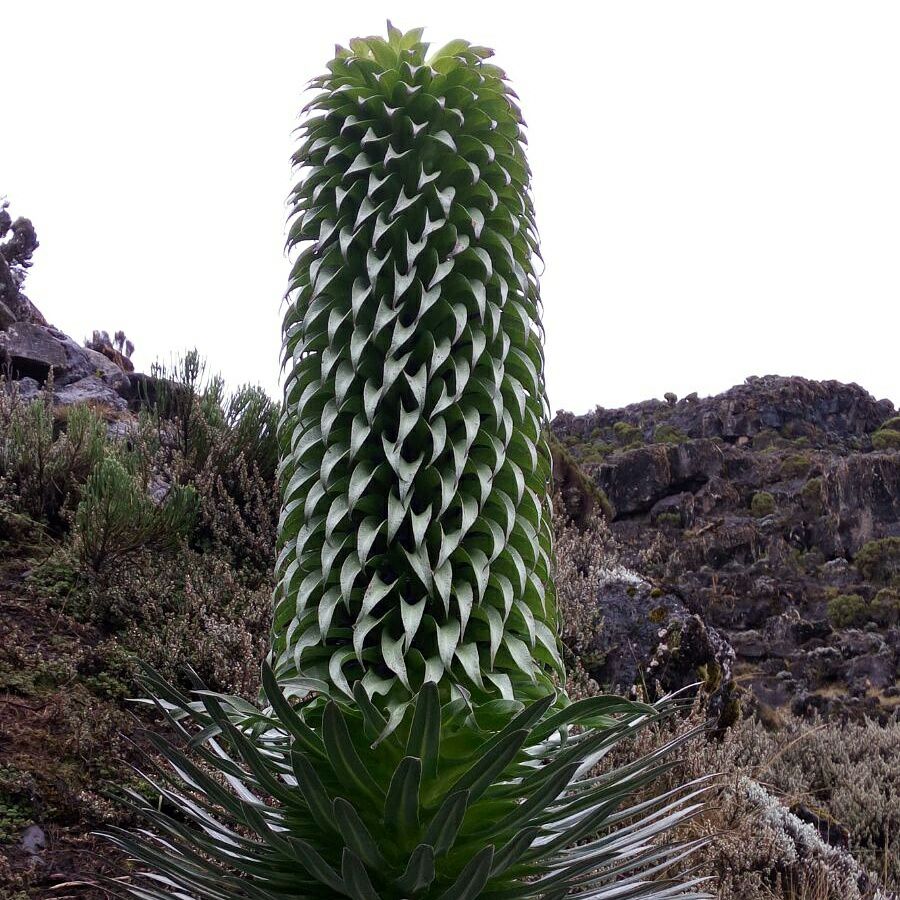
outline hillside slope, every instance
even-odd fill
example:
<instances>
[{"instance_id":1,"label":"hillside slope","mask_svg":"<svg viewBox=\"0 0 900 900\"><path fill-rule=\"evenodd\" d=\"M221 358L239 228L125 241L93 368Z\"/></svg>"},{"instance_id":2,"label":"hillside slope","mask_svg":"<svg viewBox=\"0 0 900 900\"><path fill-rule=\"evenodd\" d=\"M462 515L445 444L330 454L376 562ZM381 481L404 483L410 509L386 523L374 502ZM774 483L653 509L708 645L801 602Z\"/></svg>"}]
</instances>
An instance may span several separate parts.
<instances>
[{"instance_id":1,"label":"hillside slope","mask_svg":"<svg viewBox=\"0 0 900 900\"><path fill-rule=\"evenodd\" d=\"M604 498L610 530L621 548L623 561L653 582L652 596L622 612L625 625L609 624L630 637L649 630L648 642L655 644L658 629L640 621L642 612L664 627L672 610L683 605L734 649L733 678L749 688L763 708L891 719L900 702L900 422L890 401L877 401L857 385L770 376L751 379L715 397L643 402L620 409L598 409L583 416L559 412L551 425L561 445ZM616 653L592 672L599 680L620 682L634 676L634 668L616 669ZM649 663L654 648L637 647L637 659Z\"/></svg>"}]
</instances>

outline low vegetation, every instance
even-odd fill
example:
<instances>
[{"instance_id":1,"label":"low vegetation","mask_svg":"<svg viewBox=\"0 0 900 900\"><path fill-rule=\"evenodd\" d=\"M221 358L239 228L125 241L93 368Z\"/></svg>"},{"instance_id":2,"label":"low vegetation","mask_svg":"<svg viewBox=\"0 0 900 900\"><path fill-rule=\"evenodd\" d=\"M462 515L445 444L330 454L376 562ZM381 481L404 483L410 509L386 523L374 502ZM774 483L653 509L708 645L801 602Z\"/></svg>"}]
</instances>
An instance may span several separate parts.
<instances>
[{"instance_id":1,"label":"low vegetation","mask_svg":"<svg viewBox=\"0 0 900 900\"><path fill-rule=\"evenodd\" d=\"M769 491L760 491L753 494L750 507L753 516L759 518L770 515L775 511L776 505L774 496Z\"/></svg>"},{"instance_id":2,"label":"low vegetation","mask_svg":"<svg viewBox=\"0 0 900 900\"><path fill-rule=\"evenodd\" d=\"M0 896L46 897L51 873L65 872L92 880L111 865L108 849L101 851L90 832L105 823L128 821L103 795L110 778L138 787L128 764L141 740L128 697L136 696L136 655L185 686L187 661L215 689L250 697L256 693L269 629L275 518L273 405L254 387L227 396L219 383L198 385L188 430L178 413L153 403L138 416L85 406L55 407L52 384L34 402L23 402L14 383L0 381L0 735ZM35 824L45 845L41 866L21 843L25 827ZM185 454L184 435L190 447L208 449ZM78 896L107 896L82 888Z\"/></svg>"},{"instance_id":3,"label":"low vegetation","mask_svg":"<svg viewBox=\"0 0 900 900\"><path fill-rule=\"evenodd\" d=\"M900 579L900 537L888 537L867 542L860 549L854 557L854 565L865 579L875 584L892 584Z\"/></svg>"},{"instance_id":4,"label":"low vegetation","mask_svg":"<svg viewBox=\"0 0 900 900\"><path fill-rule=\"evenodd\" d=\"M69 478L54 484L44 515L34 516L38 470L30 457L11 452L9 425L0 434L4 465L0 473L0 696L6 742L0 754L0 895L25 899L50 897L52 885L64 880L84 883L73 896L98 899L107 895L94 882L114 861L89 833L99 828L132 823L130 817L103 797L110 777L142 791L126 767L135 751L127 738L143 743L128 697L135 695L135 652L169 678L184 679L187 660L213 688L252 700L259 690L259 666L267 645L272 580L267 546L274 545L274 473L258 463L268 455L264 439L257 453L242 455L223 448L239 441L226 415L196 415L196 428L217 428L209 457L198 453L191 465L168 436L183 423L148 413L131 423L125 440L109 437L103 414L83 407L60 416L49 401L38 413L18 402L7 384L0 393L7 419L17 422L16 448L45 447L47 460L65 452L76 461ZM714 771L726 773L717 799L685 836L715 835L699 862L701 873L718 876L722 900L835 899L874 896L858 887L858 878L837 882L826 842L800 859L783 807L803 813L816 837L833 826L865 869L887 886L900 886L895 842L900 840L897 727L785 720L778 732L768 731L749 714L718 741L695 737L673 782ZM91 478L90 460L113 459L158 501L166 484L178 483L197 492L197 513L190 528L169 543L109 560L98 574L77 547L76 513ZM579 529L561 511L556 518L559 599L566 627L563 636L572 697L593 697L600 688L584 672L594 664L604 617L595 600L606 579L621 576L615 543L599 517ZM39 825L47 840L46 865L36 867L20 843L26 827ZM670 727L616 752L626 759L674 736ZM883 576L881 562L885 544L862 554L867 573ZM882 585L870 608L896 610L896 591ZM265 435L267 417L238 419L245 431ZM703 718L702 704L675 728L684 735ZM240 485L259 502L248 505L234 496ZM766 786L771 795L753 793L756 782ZM41 442L26 429L40 426ZM188 436L188 445L200 445L199 436Z\"/></svg>"}]
</instances>

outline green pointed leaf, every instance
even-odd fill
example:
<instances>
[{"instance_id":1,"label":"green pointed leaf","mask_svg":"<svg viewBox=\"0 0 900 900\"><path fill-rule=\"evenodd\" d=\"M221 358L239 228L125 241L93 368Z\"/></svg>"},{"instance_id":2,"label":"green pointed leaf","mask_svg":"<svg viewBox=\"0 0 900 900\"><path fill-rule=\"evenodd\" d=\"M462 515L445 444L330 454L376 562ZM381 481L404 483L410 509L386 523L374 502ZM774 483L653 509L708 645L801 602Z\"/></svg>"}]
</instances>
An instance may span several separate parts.
<instances>
[{"instance_id":1,"label":"green pointed leaf","mask_svg":"<svg viewBox=\"0 0 900 900\"><path fill-rule=\"evenodd\" d=\"M373 886L362 861L354 852L346 846L343 851L342 862L342 876L346 891L351 900L381 900Z\"/></svg>"},{"instance_id":2,"label":"green pointed leaf","mask_svg":"<svg viewBox=\"0 0 900 900\"><path fill-rule=\"evenodd\" d=\"M469 802L470 794L469 790L457 790L447 796L432 819L425 836L424 842L433 847L435 856L443 856L452 849L465 815Z\"/></svg>"},{"instance_id":3,"label":"green pointed leaf","mask_svg":"<svg viewBox=\"0 0 900 900\"><path fill-rule=\"evenodd\" d=\"M335 830L332 811L332 799L328 794L315 768L304 754L295 751L291 756L292 769L304 798L312 816L317 826L327 832Z\"/></svg>"},{"instance_id":4,"label":"green pointed leaf","mask_svg":"<svg viewBox=\"0 0 900 900\"><path fill-rule=\"evenodd\" d=\"M491 752L480 756L465 774L452 785L453 792L464 790L468 792L472 800L477 800L492 783L494 779L515 759L529 735L528 730L521 729L510 734L491 748Z\"/></svg>"},{"instance_id":5,"label":"green pointed leaf","mask_svg":"<svg viewBox=\"0 0 900 900\"><path fill-rule=\"evenodd\" d=\"M333 808L334 820L348 847L366 864L376 869L382 869L386 866L386 862L377 843L352 804L343 798L339 797L333 801Z\"/></svg>"},{"instance_id":6,"label":"green pointed leaf","mask_svg":"<svg viewBox=\"0 0 900 900\"><path fill-rule=\"evenodd\" d=\"M425 776L432 778L437 775L439 762L441 723L440 697L437 686L433 683L426 682L417 695L415 710L406 746L406 755L420 759Z\"/></svg>"},{"instance_id":7,"label":"green pointed leaf","mask_svg":"<svg viewBox=\"0 0 900 900\"><path fill-rule=\"evenodd\" d=\"M412 895L416 895L430 886L435 878L435 864L433 847L427 844L419 844L411 855L404 873L395 883L400 890Z\"/></svg>"},{"instance_id":8,"label":"green pointed leaf","mask_svg":"<svg viewBox=\"0 0 900 900\"><path fill-rule=\"evenodd\" d=\"M367 798L380 805L384 798L384 793L361 760L352 742L343 717L337 705L332 702L326 706L323 721L323 740L330 761L339 779Z\"/></svg>"},{"instance_id":9,"label":"green pointed leaf","mask_svg":"<svg viewBox=\"0 0 900 900\"><path fill-rule=\"evenodd\" d=\"M419 758L407 756L402 759L394 773L385 800L384 819L387 824L402 835L411 835L419 826L419 791L423 764Z\"/></svg>"},{"instance_id":10,"label":"green pointed leaf","mask_svg":"<svg viewBox=\"0 0 900 900\"><path fill-rule=\"evenodd\" d=\"M490 876L493 863L494 850L493 845L486 847L473 857L450 888L439 896L438 900L476 900L487 883Z\"/></svg>"}]
</instances>

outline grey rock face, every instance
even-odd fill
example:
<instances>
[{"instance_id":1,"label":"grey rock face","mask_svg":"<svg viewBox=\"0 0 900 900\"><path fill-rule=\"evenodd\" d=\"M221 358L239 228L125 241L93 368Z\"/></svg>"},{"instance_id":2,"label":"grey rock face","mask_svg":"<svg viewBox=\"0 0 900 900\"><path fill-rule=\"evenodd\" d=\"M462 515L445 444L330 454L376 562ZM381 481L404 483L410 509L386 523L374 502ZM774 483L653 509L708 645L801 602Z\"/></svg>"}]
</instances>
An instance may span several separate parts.
<instances>
[{"instance_id":1,"label":"grey rock face","mask_svg":"<svg viewBox=\"0 0 900 900\"><path fill-rule=\"evenodd\" d=\"M15 315L6 304L0 301L0 330L5 330L16 321Z\"/></svg>"},{"instance_id":2,"label":"grey rock face","mask_svg":"<svg viewBox=\"0 0 900 900\"><path fill-rule=\"evenodd\" d=\"M661 499L685 491L696 491L721 472L724 460L722 451L713 441L701 439L678 445L659 444L628 450L616 455L598 468L595 476L599 486L604 490L620 516L649 511Z\"/></svg>"},{"instance_id":3,"label":"grey rock face","mask_svg":"<svg viewBox=\"0 0 900 900\"><path fill-rule=\"evenodd\" d=\"M123 411L128 408L126 401L110 386L101 379L92 375L54 389L53 396L54 404L60 406L69 406L80 403L90 403L103 406L115 411Z\"/></svg>"},{"instance_id":4,"label":"grey rock face","mask_svg":"<svg viewBox=\"0 0 900 900\"><path fill-rule=\"evenodd\" d=\"M25 322L13 322L4 332L0 333L0 353L10 361L14 370L28 375L45 378L52 368L53 372L61 371L66 367L67 359L64 349L57 338L51 333L47 327Z\"/></svg>"},{"instance_id":5,"label":"grey rock face","mask_svg":"<svg viewBox=\"0 0 900 900\"><path fill-rule=\"evenodd\" d=\"M98 402L107 403L114 409L121 409L130 391L129 376L103 354L82 346L54 327L22 321L12 321L4 330L0 330L0 358L9 364L14 379L23 382L28 379L42 384L52 371L57 402L65 406L77 401L76 397L85 396ZM98 383L106 389L100 391Z\"/></svg>"}]
</instances>

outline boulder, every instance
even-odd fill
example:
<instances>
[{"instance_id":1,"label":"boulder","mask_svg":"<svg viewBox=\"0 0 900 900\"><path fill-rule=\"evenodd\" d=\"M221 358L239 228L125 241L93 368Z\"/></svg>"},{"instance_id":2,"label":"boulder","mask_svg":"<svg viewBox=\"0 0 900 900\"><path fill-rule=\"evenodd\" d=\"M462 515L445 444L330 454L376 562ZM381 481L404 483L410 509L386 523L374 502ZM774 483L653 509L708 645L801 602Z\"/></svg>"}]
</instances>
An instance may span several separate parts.
<instances>
[{"instance_id":1,"label":"boulder","mask_svg":"<svg viewBox=\"0 0 900 900\"><path fill-rule=\"evenodd\" d=\"M821 513L810 523L808 540L820 547L828 557L853 556L862 545L873 539L900 534L900 451L887 451L876 453L856 454L835 460L823 473L819 507L815 511Z\"/></svg>"},{"instance_id":2,"label":"boulder","mask_svg":"<svg viewBox=\"0 0 900 900\"><path fill-rule=\"evenodd\" d=\"M596 469L595 476L598 485L605 492L616 511L617 518L649 511L659 501L666 497L687 491L694 492L722 472L724 457L721 449L714 441L702 439L678 444L656 444L624 451L616 454Z\"/></svg>"},{"instance_id":3,"label":"boulder","mask_svg":"<svg viewBox=\"0 0 900 900\"><path fill-rule=\"evenodd\" d=\"M0 332L0 354L10 361L14 373L33 377L43 381L52 369L55 374L64 370L67 364L65 349L47 327L27 322L13 322L4 332Z\"/></svg>"},{"instance_id":4,"label":"boulder","mask_svg":"<svg viewBox=\"0 0 900 900\"><path fill-rule=\"evenodd\" d=\"M691 492L682 492L664 498L655 503L650 511L650 521L656 523L674 524L683 528L693 526L695 497Z\"/></svg>"},{"instance_id":5,"label":"boulder","mask_svg":"<svg viewBox=\"0 0 900 900\"><path fill-rule=\"evenodd\" d=\"M61 380L63 383L74 382L90 376L95 376L121 394L128 390L129 383L127 374L104 355L94 350L81 346L68 337L60 333L59 341L65 353L67 364Z\"/></svg>"},{"instance_id":6,"label":"boulder","mask_svg":"<svg viewBox=\"0 0 900 900\"><path fill-rule=\"evenodd\" d=\"M712 693L711 706L714 715L719 715L724 704L722 699L731 694L735 653L722 633L708 625L679 597L623 571L620 578L612 579L602 587L597 601L603 615L603 623L581 658L588 663L588 674L605 689L627 692L639 685L653 697L659 692L670 692L703 682Z\"/></svg>"},{"instance_id":7,"label":"boulder","mask_svg":"<svg viewBox=\"0 0 900 900\"><path fill-rule=\"evenodd\" d=\"M127 403L114 389L97 376L92 375L73 382L66 384L54 389L53 396L53 403L58 406L69 406L80 403L89 403L96 406L101 406L116 411L123 411L127 409Z\"/></svg>"},{"instance_id":8,"label":"boulder","mask_svg":"<svg viewBox=\"0 0 900 900\"><path fill-rule=\"evenodd\" d=\"M32 824L25 829L20 840L20 847L28 854L34 856L40 855L47 848L47 839L46 834L40 826Z\"/></svg>"},{"instance_id":9,"label":"boulder","mask_svg":"<svg viewBox=\"0 0 900 900\"><path fill-rule=\"evenodd\" d=\"M29 402L37 398L41 391L41 384L33 378L29 377L24 377L14 382L10 388L16 391L20 399Z\"/></svg>"}]
</instances>

